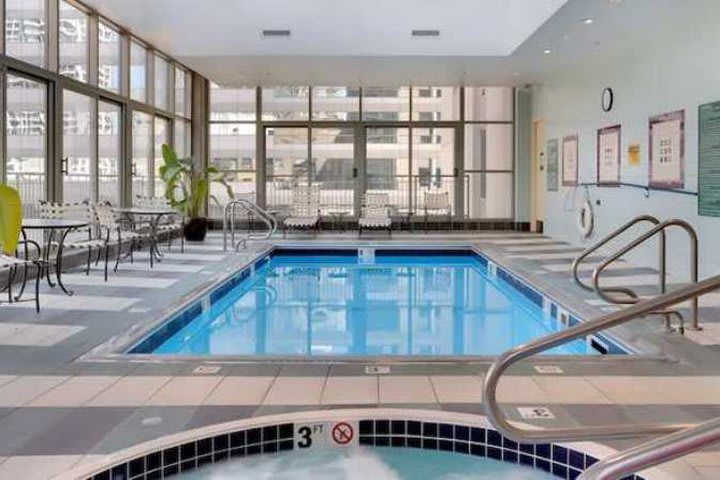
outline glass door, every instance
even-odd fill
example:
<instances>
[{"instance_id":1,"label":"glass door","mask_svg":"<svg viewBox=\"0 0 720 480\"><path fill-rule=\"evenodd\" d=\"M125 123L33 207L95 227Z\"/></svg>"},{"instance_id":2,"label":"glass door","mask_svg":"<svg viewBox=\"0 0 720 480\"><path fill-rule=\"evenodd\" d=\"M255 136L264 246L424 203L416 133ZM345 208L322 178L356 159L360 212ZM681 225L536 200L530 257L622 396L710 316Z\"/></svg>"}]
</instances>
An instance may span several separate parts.
<instances>
[{"instance_id":1,"label":"glass door","mask_svg":"<svg viewBox=\"0 0 720 480\"><path fill-rule=\"evenodd\" d=\"M121 105L101 99L98 104L98 169L98 202L108 202L115 206L120 206L121 193L120 170L122 146L122 110Z\"/></svg>"},{"instance_id":2,"label":"glass door","mask_svg":"<svg viewBox=\"0 0 720 480\"><path fill-rule=\"evenodd\" d=\"M365 132L366 152L365 176L364 181L365 193L378 193L387 194L390 206L394 214L406 215L412 211L411 201L412 185L410 174L410 145L409 141L410 129L403 127L383 127L368 127Z\"/></svg>"},{"instance_id":3,"label":"glass door","mask_svg":"<svg viewBox=\"0 0 720 480\"><path fill-rule=\"evenodd\" d=\"M132 178L132 202L137 195L149 197L152 197L152 184L150 181L150 175L152 171L153 125L151 115L134 110L132 118L133 127L132 128L132 168L131 172Z\"/></svg>"},{"instance_id":4,"label":"glass door","mask_svg":"<svg viewBox=\"0 0 720 480\"><path fill-rule=\"evenodd\" d=\"M279 211L283 214L287 214L291 211L292 191L295 186L309 184L309 129L302 127L265 127L265 134L266 202L267 209Z\"/></svg>"},{"instance_id":5,"label":"glass door","mask_svg":"<svg viewBox=\"0 0 720 480\"><path fill-rule=\"evenodd\" d=\"M164 159L162 153L162 147L164 143L172 146L171 132L170 127L170 120L160 116L156 116L154 120L154 169L154 184L155 182L154 193L155 197L165 197L165 184L159 172L160 167L164 164Z\"/></svg>"},{"instance_id":6,"label":"glass door","mask_svg":"<svg viewBox=\"0 0 720 480\"><path fill-rule=\"evenodd\" d=\"M93 203L97 197L97 165L93 151L95 130L93 120L95 116L95 100L91 97L68 90L63 90L63 149L61 170L62 174L62 198L64 203Z\"/></svg>"},{"instance_id":7,"label":"glass door","mask_svg":"<svg viewBox=\"0 0 720 480\"><path fill-rule=\"evenodd\" d=\"M357 172L355 165L355 130L350 126L312 128L311 143L310 184L319 186L321 209L322 214L354 216L354 195Z\"/></svg>"},{"instance_id":8,"label":"glass door","mask_svg":"<svg viewBox=\"0 0 720 480\"><path fill-rule=\"evenodd\" d=\"M454 207L456 188L455 141L455 128L412 127L412 205L417 215L424 215L426 204L429 208L429 214L442 214L446 205L454 215Z\"/></svg>"}]
</instances>

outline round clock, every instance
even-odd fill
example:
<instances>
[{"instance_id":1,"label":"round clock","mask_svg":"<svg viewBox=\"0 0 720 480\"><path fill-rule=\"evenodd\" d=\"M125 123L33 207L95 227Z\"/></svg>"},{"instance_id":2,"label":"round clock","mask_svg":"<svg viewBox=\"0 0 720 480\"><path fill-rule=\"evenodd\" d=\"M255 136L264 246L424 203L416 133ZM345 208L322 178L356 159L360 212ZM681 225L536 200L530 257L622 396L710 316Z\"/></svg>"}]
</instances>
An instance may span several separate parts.
<instances>
[{"instance_id":1,"label":"round clock","mask_svg":"<svg viewBox=\"0 0 720 480\"><path fill-rule=\"evenodd\" d=\"M604 112L608 112L612 109L614 100L614 95L613 91L610 87L606 87L602 92L601 101L601 105Z\"/></svg>"}]
</instances>

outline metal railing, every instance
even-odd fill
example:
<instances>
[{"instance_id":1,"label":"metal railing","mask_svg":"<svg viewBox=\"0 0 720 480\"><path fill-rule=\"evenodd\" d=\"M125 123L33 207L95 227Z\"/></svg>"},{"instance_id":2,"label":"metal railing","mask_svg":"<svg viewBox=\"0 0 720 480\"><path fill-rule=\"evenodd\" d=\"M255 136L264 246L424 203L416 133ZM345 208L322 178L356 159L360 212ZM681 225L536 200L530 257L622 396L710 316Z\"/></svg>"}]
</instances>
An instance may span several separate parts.
<instances>
[{"instance_id":1,"label":"metal railing","mask_svg":"<svg viewBox=\"0 0 720 480\"><path fill-rule=\"evenodd\" d=\"M597 294L604 300L609 302L630 304L639 302L638 298L621 300L607 295L600 286L599 282L601 273L612 263L656 235L661 234L661 265L662 269L661 290L664 294L666 285L665 272L666 253L665 248L665 230L672 227L679 227L687 233L690 241L690 269L691 281L694 285L698 280L698 239L696 231L688 222L678 219L669 219L657 225L647 232L632 241L600 264L593 272L593 287ZM699 331L698 308L698 298L694 297L692 301L691 312L691 328ZM680 318L681 324L680 329L682 334L684 329L682 316L678 311L659 311L654 313L664 314L666 318L666 329L670 331L670 315L674 314Z\"/></svg>"},{"instance_id":2,"label":"metal railing","mask_svg":"<svg viewBox=\"0 0 720 480\"><path fill-rule=\"evenodd\" d=\"M515 426L506 419L497 401L497 389L502 374L512 365L526 358L569 342L628 322L640 316L660 310L714 291L720 288L720 275L684 287L657 297L641 301L623 310L611 313L600 318L581 323L568 329L535 340L527 344L516 347L502 354L491 366L485 378L483 392L488 419L502 434L516 441L534 443L544 442L585 441L628 438L651 434L669 434L694 426L683 424L628 424L574 428L556 428L540 430L530 430Z\"/></svg>"},{"instance_id":3,"label":"metal railing","mask_svg":"<svg viewBox=\"0 0 720 480\"><path fill-rule=\"evenodd\" d=\"M228 234L228 229L230 234L230 241L236 252L242 245L243 249L247 245L247 241L253 239L268 239L277 231L277 220L269 213L250 200L244 199L239 199L228 202L224 208L223 221L223 250L227 252ZM265 234L248 233L236 243L235 238L236 231L235 226L235 213L238 206L253 214L259 218L267 225L268 229Z\"/></svg>"},{"instance_id":4,"label":"metal railing","mask_svg":"<svg viewBox=\"0 0 720 480\"><path fill-rule=\"evenodd\" d=\"M594 291L593 286L584 282L580 277L579 272L579 268L582 262L593 253L637 224L644 222L648 222L656 226L660 224L660 220L653 216L649 215L642 215L634 218L616 229L603 238L586 249L572 262L572 273L574 281L582 288L588 291ZM666 289L666 238L664 230L662 230L659 242L659 280L661 293L665 293ZM636 301L639 297L633 290L623 287L605 287L602 292L613 292L623 294Z\"/></svg>"},{"instance_id":5,"label":"metal railing","mask_svg":"<svg viewBox=\"0 0 720 480\"><path fill-rule=\"evenodd\" d=\"M716 443L720 441L720 417L688 429L647 442L627 450L616 453L594 464L580 476L577 480L612 480L625 477L630 474L680 457Z\"/></svg>"}]
</instances>

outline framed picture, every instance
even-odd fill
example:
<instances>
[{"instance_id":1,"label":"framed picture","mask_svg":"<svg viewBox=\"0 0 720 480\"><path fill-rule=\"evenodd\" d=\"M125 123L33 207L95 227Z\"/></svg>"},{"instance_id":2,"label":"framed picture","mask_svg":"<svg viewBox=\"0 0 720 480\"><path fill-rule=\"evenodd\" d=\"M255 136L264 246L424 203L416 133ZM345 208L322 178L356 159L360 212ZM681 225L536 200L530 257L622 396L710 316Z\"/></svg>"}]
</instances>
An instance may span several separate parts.
<instances>
[{"instance_id":1,"label":"framed picture","mask_svg":"<svg viewBox=\"0 0 720 480\"><path fill-rule=\"evenodd\" d=\"M683 110L650 117L649 122L649 186L665 188L684 188L684 142L685 114Z\"/></svg>"},{"instance_id":2,"label":"framed picture","mask_svg":"<svg viewBox=\"0 0 720 480\"><path fill-rule=\"evenodd\" d=\"M597 181L598 185L609 186L616 186L620 183L621 167L621 129L620 124L608 127L597 130L597 155L596 159L597 171Z\"/></svg>"},{"instance_id":3,"label":"framed picture","mask_svg":"<svg viewBox=\"0 0 720 480\"><path fill-rule=\"evenodd\" d=\"M562 186L575 186L578 182L578 135L571 135L563 138L562 147Z\"/></svg>"},{"instance_id":4,"label":"framed picture","mask_svg":"<svg viewBox=\"0 0 720 480\"><path fill-rule=\"evenodd\" d=\"M551 139L547 141L546 152L546 161L547 165L546 170L546 185L548 191L558 191L558 171L559 145L558 139Z\"/></svg>"}]
</instances>

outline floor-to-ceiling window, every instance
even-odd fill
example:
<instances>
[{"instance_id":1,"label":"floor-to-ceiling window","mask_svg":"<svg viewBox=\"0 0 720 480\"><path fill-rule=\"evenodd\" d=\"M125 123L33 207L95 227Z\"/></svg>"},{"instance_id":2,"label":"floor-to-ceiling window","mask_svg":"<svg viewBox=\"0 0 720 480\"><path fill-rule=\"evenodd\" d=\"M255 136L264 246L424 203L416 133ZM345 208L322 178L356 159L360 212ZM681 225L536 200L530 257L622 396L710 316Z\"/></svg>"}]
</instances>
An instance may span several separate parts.
<instances>
[{"instance_id":1,"label":"floor-to-ceiling window","mask_svg":"<svg viewBox=\"0 0 720 480\"><path fill-rule=\"evenodd\" d=\"M147 102L147 49L136 41L132 41L130 48L130 95L131 99L141 102Z\"/></svg>"},{"instance_id":2,"label":"floor-to-ceiling window","mask_svg":"<svg viewBox=\"0 0 720 480\"><path fill-rule=\"evenodd\" d=\"M153 186L150 180L151 178L153 160L152 156L153 148L153 120L152 116L146 113L135 111L132 115L132 196L133 200L136 196L152 197L153 193Z\"/></svg>"},{"instance_id":3,"label":"floor-to-ceiling window","mask_svg":"<svg viewBox=\"0 0 720 480\"><path fill-rule=\"evenodd\" d=\"M165 193L165 184L159 172L160 168L164 163L162 148L163 144L173 145L170 134L170 120L164 117L156 116L154 120L154 144L153 142L154 156L153 168L154 174L154 181L155 185L152 194L153 196L162 197Z\"/></svg>"},{"instance_id":4,"label":"floor-to-ceiling window","mask_svg":"<svg viewBox=\"0 0 720 480\"><path fill-rule=\"evenodd\" d=\"M88 15L67 1L61 0L59 4L59 26L58 30L59 44L59 73L68 77L84 82L88 81L89 47L89 39L88 35L89 27Z\"/></svg>"},{"instance_id":5,"label":"floor-to-ceiling window","mask_svg":"<svg viewBox=\"0 0 720 480\"><path fill-rule=\"evenodd\" d=\"M122 150L122 107L115 103L101 100L98 104L98 169L98 202L108 202L114 205L119 205L121 198L121 183L120 179L122 160L121 154Z\"/></svg>"},{"instance_id":6,"label":"floor-to-ceiling window","mask_svg":"<svg viewBox=\"0 0 720 480\"><path fill-rule=\"evenodd\" d=\"M71 203L94 202L96 198L97 172L97 163L95 162L93 120L95 116L95 102L93 98L70 90L63 90L63 148L61 172L62 176L62 198L64 202Z\"/></svg>"},{"instance_id":7,"label":"floor-to-ceiling window","mask_svg":"<svg viewBox=\"0 0 720 480\"><path fill-rule=\"evenodd\" d=\"M48 179L47 175L48 147L47 83L19 75L9 73L6 78L6 139L7 157L5 167L6 182L20 191L24 214L29 217L37 212L37 201L48 199Z\"/></svg>"},{"instance_id":8,"label":"floor-to-ceiling window","mask_svg":"<svg viewBox=\"0 0 720 480\"><path fill-rule=\"evenodd\" d=\"M120 93L121 69L121 37L117 30L105 22L100 21L98 25L98 86L109 91L116 93Z\"/></svg>"},{"instance_id":9,"label":"floor-to-ceiling window","mask_svg":"<svg viewBox=\"0 0 720 480\"><path fill-rule=\"evenodd\" d=\"M5 0L5 47L7 55L37 66L43 67L47 66L46 50L47 34L47 0Z\"/></svg>"}]
</instances>

